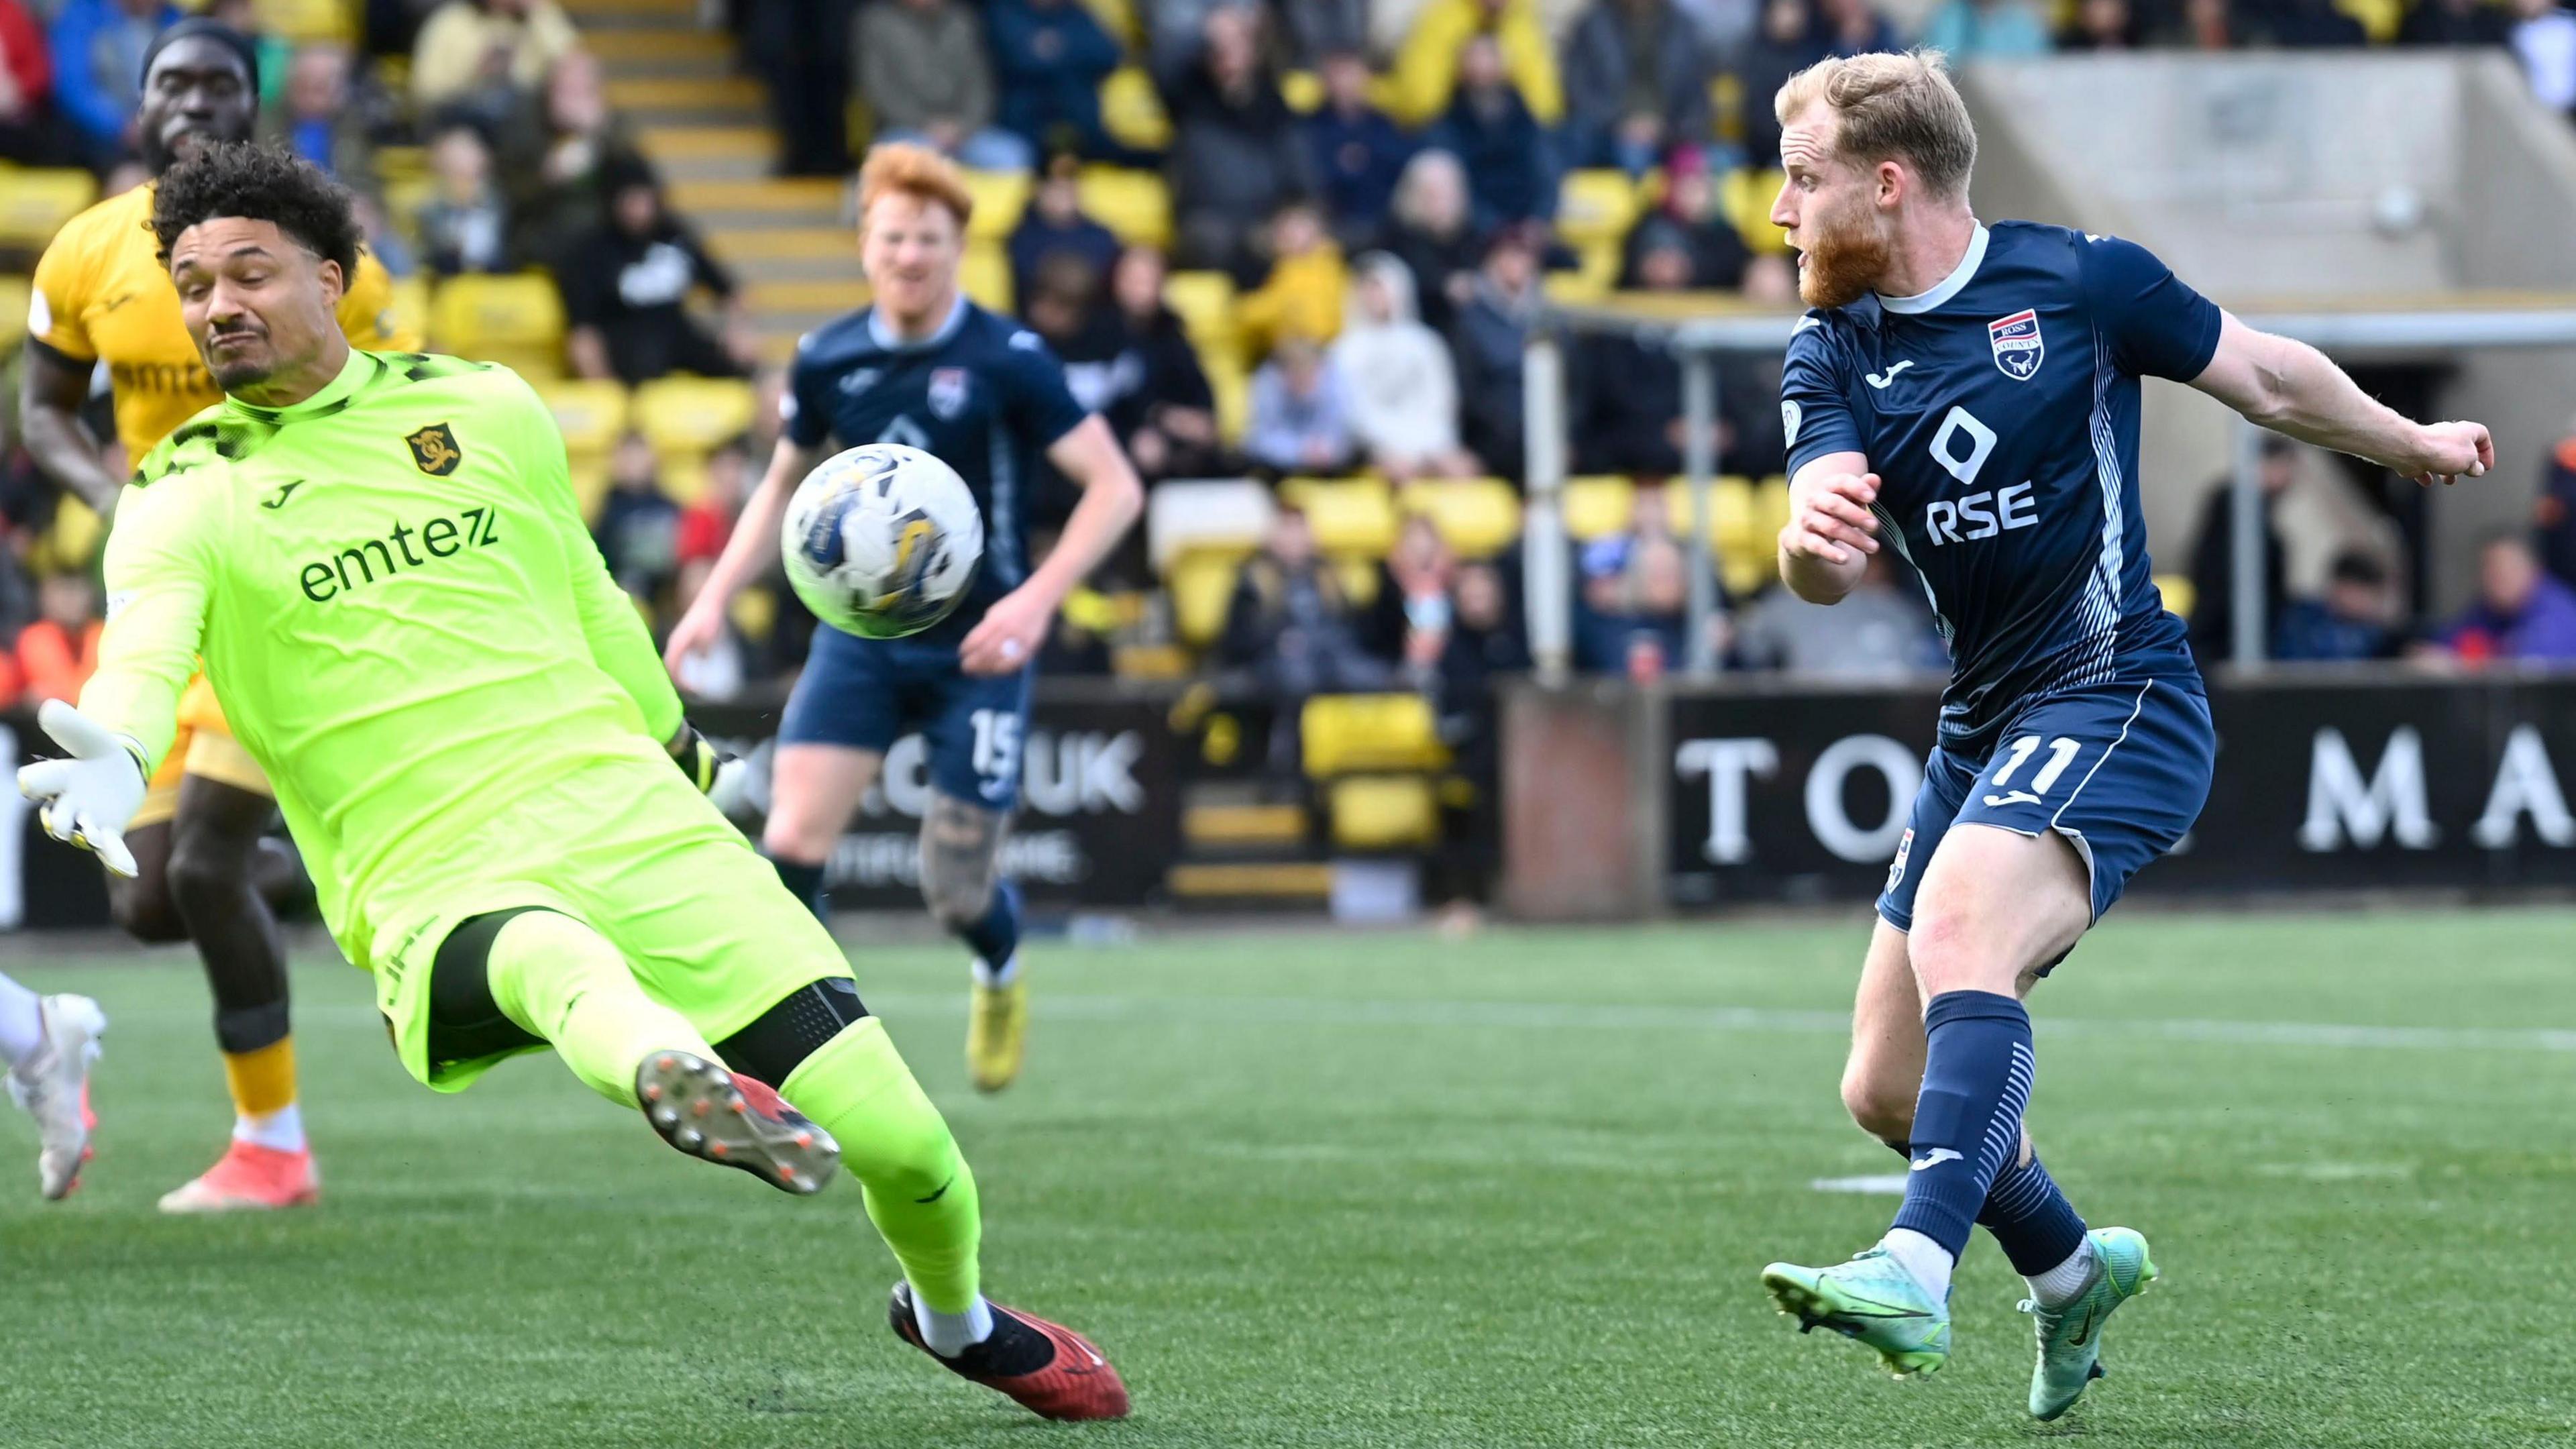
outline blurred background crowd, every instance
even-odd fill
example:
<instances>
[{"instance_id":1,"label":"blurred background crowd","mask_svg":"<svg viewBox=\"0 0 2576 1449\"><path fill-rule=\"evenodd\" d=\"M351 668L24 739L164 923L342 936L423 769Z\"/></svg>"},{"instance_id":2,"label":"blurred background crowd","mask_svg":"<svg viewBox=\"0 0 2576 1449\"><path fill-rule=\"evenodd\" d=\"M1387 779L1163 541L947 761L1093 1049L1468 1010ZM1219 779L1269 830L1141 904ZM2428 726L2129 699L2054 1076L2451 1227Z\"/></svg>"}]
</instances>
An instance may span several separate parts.
<instances>
[{"instance_id":1,"label":"blurred background crowd","mask_svg":"<svg viewBox=\"0 0 2576 1449\"><path fill-rule=\"evenodd\" d=\"M1139 678L1219 675L1280 696L1416 687L1463 700L1527 661L1519 624L1524 347L1546 304L1660 293L1674 306L1796 307L1794 271L1765 215L1780 178L1770 96L1787 74L1824 56L1927 43L1966 59L2136 47L2503 45L2549 106L2576 107L2576 15L2535 0L1944 0L1879 8L1864 0L217 0L203 9L259 39L265 134L349 182L408 319L433 349L510 362L541 384L561 423L608 564L657 624L685 606L771 453L780 370L799 332L861 303L847 180L869 143L898 137L938 146L971 172L970 293L1044 335L1155 487L1158 512L1250 520L1172 548L1140 537L1069 607L1049 668ZM2477 606L2461 619L2416 618L2398 546L2313 540L2294 526L2301 488L2338 486L2334 469L2281 443L2265 456L2275 653L2292 658L2576 659L2576 439L2548 461L2539 518L2487 546ZM1602 335L1567 359L1579 666L1652 678L1689 654L1681 370L1662 348ZM93 199L143 182L131 122L143 49L182 9L156 0L0 0L0 337L14 366L30 267L56 225ZM1940 669L1944 656L1915 581L1889 568L1830 617L1768 586L1770 535L1786 505L1774 358L1721 365L1711 532L1725 603L1714 646L1725 667L1871 678ZM95 520L38 476L1 426L0 509L9 544L0 578L0 695L71 693L96 647ZM810 626L782 587L747 594L733 636L682 682L713 699L771 690L797 667ZM2161 539L2169 601L2222 650L2230 603L2222 500L2196 538Z\"/></svg>"}]
</instances>

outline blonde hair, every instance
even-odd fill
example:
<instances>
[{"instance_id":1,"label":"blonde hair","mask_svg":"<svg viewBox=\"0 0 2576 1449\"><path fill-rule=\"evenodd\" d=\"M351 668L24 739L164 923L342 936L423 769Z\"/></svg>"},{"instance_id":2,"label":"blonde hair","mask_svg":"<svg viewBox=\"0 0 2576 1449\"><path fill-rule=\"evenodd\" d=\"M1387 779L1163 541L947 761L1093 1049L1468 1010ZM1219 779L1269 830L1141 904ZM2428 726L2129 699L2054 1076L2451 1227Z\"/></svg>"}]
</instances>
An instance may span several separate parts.
<instances>
[{"instance_id":1,"label":"blonde hair","mask_svg":"<svg viewBox=\"0 0 2576 1449\"><path fill-rule=\"evenodd\" d=\"M859 213L863 220L875 201L886 194L899 193L942 205L952 213L962 234L971 216L974 200L955 165L934 149L909 143L887 143L871 148L859 177Z\"/></svg>"},{"instance_id":2,"label":"blonde hair","mask_svg":"<svg viewBox=\"0 0 2576 1449\"><path fill-rule=\"evenodd\" d=\"M1952 200L1966 194L1978 147L1972 120L1938 50L1919 49L1905 54L1880 53L1828 58L1790 76L1775 97L1775 115L1783 125L1820 98L1836 118L1835 150L1841 158L1866 167L1890 159L1905 161L1934 196Z\"/></svg>"}]
</instances>

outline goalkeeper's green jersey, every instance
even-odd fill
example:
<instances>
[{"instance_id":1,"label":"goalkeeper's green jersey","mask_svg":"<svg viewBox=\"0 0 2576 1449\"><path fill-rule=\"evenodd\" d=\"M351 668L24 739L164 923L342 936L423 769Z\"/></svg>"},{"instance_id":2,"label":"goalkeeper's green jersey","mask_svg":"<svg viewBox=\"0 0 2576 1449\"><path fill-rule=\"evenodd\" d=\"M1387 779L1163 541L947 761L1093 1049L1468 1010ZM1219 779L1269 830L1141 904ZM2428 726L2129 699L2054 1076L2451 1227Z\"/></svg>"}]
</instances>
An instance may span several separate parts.
<instances>
[{"instance_id":1,"label":"goalkeeper's green jersey","mask_svg":"<svg viewBox=\"0 0 2576 1449\"><path fill-rule=\"evenodd\" d=\"M354 351L339 377L307 401L278 410L228 400L182 425L145 459L120 501L105 556L108 614L98 669L79 699L82 712L139 743L150 767L171 746L178 698L201 657L233 731L268 773L335 935L354 960L368 962L366 901L512 800L610 758L652 757L681 724L681 706L636 608L610 577L575 507L561 438L543 401L511 370L444 357ZM529 869L544 866L550 842L526 840Z\"/></svg>"}]
</instances>

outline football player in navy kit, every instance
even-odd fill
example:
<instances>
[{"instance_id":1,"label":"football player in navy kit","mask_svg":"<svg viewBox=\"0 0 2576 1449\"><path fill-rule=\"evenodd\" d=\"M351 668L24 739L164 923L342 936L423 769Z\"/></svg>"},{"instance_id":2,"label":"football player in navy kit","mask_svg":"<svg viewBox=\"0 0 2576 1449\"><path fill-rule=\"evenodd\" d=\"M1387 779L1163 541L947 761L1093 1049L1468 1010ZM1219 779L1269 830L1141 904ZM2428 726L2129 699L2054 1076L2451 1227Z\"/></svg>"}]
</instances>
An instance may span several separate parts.
<instances>
[{"instance_id":1,"label":"football player in navy kit","mask_svg":"<svg viewBox=\"0 0 2576 1449\"><path fill-rule=\"evenodd\" d=\"M970 485L986 520L986 552L968 596L946 622L908 639L869 640L821 627L782 720L763 846L790 887L822 910L825 863L900 733L918 728L926 740L933 789L922 829L920 883L931 914L972 949L974 980L967 1055L974 1085L995 1092L1015 1079L1023 1057L1027 1011L1018 958L1019 899L998 869L1000 846L1018 795L1034 662L1063 598L1111 551L1142 510L1143 487L1106 424L1070 397L1060 365L1036 334L963 298L957 277L972 200L952 164L926 148L895 143L874 148L861 174L861 252L874 303L802 338L792 365L778 450L700 594L667 640L672 665L717 638L731 597L777 557L779 519L795 486L834 448L898 441L940 456ZM1049 557L1033 566L1026 541L1030 493L1042 459L1081 491Z\"/></svg>"},{"instance_id":2,"label":"football player in navy kit","mask_svg":"<svg viewBox=\"0 0 2576 1449\"><path fill-rule=\"evenodd\" d=\"M1949 1354L1951 1269L1977 1223L1987 1226L2029 1285L2040 1344L2029 1412L2054 1419L2097 1377L2101 1320L2155 1276L2143 1238L2125 1227L2089 1231L2038 1161L2021 1121L2036 1072L2024 997L2119 896L2128 877L2180 840L2206 800L2216 739L2181 621L2163 609L2147 558L2137 476L2141 376L2183 381L2287 436L2364 457L2421 483L2482 474L2494 461L2488 430L2474 422L2414 423L2372 400L2314 348L2245 327L2130 242L2025 222L1980 223L1969 206L1974 127L1936 52L1830 59L1791 78L1777 96L1786 182L1770 214L1797 250L1806 314L1788 346L1781 401L1790 447L1792 515L1779 540L1780 575L1796 595L1830 605L1856 586L1869 554L1890 547L1920 571L1954 658L1934 750L1892 866L1862 977L1842 1098L1859 1125L1909 1156L1906 1195L1887 1236L1852 1261L1820 1269L1775 1262L1763 1280L1782 1311L1865 1342L1899 1375L1936 1371Z\"/></svg>"}]
</instances>

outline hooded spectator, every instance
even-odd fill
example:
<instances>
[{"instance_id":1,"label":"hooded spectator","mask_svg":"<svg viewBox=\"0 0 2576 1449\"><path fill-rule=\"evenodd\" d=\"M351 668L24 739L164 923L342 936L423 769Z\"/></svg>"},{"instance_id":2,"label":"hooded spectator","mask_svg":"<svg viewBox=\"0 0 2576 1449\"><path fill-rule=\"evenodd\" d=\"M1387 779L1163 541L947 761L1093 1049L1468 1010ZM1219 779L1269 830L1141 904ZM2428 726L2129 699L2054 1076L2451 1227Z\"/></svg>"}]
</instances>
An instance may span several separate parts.
<instances>
[{"instance_id":1,"label":"hooded spectator","mask_svg":"<svg viewBox=\"0 0 2576 1449\"><path fill-rule=\"evenodd\" d=\"M1369 466L1398 483L1418 477L1471 477L1482 472L1481 463L1459 443L1457 381L1451 355L1437 333L1417 319L1413 278L1402 262L1383 252L1366 254L1357 261L1343 333L1333 346L1332 357L1348 389L1352 432Z\"/></svg>"}]
</instances>

